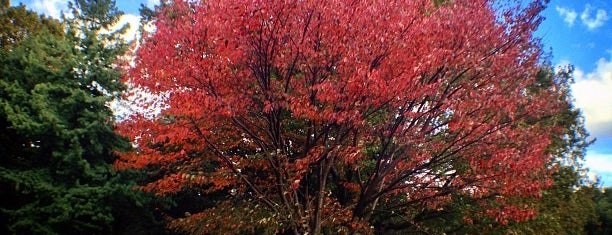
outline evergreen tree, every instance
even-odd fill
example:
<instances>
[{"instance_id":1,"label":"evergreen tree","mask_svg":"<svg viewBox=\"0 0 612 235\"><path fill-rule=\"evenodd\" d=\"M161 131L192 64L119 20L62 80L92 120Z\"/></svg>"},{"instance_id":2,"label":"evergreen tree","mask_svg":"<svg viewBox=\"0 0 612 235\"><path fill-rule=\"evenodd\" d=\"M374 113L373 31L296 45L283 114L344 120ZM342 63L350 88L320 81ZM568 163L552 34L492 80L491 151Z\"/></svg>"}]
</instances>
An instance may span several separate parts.
<instances>
[{"instance_id":1,"label":"evergreen tree","mask_svg":"<svg viewBox=\"0 0 612 235\"><path fill-rule=\"evenodd\" d=\"M0 151L3 156L0 160L0 194L3 199L0 203L0 234L102 234L115 233L152 234L157 229L152 213L145 210L151 203L149 197L139 192L135 192L125 179L128 175L118 175L111 166L116 157L115 152L131 147L125 139L114 133L114 116L107 103L122 92L117 59L126 51L127 44L116 38L121 31L112 32L111 27L118 19L120 12L116 9L114 1L84 1L80 0L71 5L74 18L66 19L66 25L57 20L38 16L32 12L26 11L24 6L10 7L4 0L0 12L0 43ZM17 22L11 25L3 22Z\"/></svg>"}]
</instances>

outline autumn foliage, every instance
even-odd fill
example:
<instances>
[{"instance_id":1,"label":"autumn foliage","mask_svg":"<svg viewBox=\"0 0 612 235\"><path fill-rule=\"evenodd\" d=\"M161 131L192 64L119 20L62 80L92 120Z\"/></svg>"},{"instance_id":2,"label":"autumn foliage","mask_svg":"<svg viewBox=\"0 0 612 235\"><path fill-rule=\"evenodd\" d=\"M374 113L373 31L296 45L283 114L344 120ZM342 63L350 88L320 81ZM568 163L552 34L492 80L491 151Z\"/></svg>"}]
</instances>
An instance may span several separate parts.
<instances>
[{"instance_id":1,"label":"autumn foliage","mask_svg":"<svg viewBox=\"0 0 612 235\"><path fill-rule=\"evenodd\" d=\"M387 225L379 218L396 218L418 228L410 219L426 210L436 210L452 201L452 195L489 200L481 214L465 216L488 216L502 224L531 218L536 213L526 205L516 204L514 198L538 197L541 189L550 185L550 169L544 166L551 159L546 149L558 128L537 123L557 110L555 87L533 90L541 53L538 42L532 35L540 20L538 15L544 6L539 1L526 5L478 0L437 1L425 0L404 1L286 0L253 1L225 0L221 1L174 1L160 9L155 20L156 30L146 37L137 52L136 62L126 79L129 83L163 99L166 108L155 118L137 113L120 125L121 133L131 137L137 146L136 151L124 154L116 164L118 168L147 169L154 180L141 188L161 194L170 194L185 190L194 190L210 196L216 205L201 211L190 211L191 216L174 220L172 226L195 233L222 231L314 233L364 232L383 231ZM137 105L144 107L152 104L143 102Z\"/></svg>"}]
</instances>

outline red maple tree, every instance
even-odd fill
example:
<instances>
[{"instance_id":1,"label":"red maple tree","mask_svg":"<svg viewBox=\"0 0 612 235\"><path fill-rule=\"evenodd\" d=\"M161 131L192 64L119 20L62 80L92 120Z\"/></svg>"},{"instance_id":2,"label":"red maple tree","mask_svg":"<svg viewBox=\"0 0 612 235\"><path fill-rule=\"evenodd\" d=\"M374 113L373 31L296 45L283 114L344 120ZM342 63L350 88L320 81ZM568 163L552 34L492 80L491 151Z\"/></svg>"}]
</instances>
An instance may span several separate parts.
<instances>
[{"instance_id":1,"label":"red maple tree","mask_svg":"<svg viewBox=\"0 0 612 235\"><path fill-rule=\"evenodd\" d=\"M310 233L362 231L371 232L381 228L374 218L396 216L408 220L421 210L435 210L451 202L451 195L464 195L473 198L495 198L496 204L485 211L500 223L531 218L533 211L526 206L513 204L511 198L538 196L540 189L550 184L547 147L556 128L537 124L537 120L555 113L554 88L534 92L529 89L534 83L541 52L538 41L531 35L539 23L543 5L538 0L526 6L516 3L504 5L484 0L433 1L429 0L393 0L369 1L355 0L183 1L177 0L160 9L153 33L144 39L127 80L153 94L163 94L166 107L157 118L134 115L120 126L121 133L131 137L137 146L136 152L124 153L116 164L118 168L150 169L153 180L142 188L164 195L190 189L215 196L215 206L174 221L173 225L195 233L218 231L259 231L264 228L274 232Z\"/></svg>"}]
</instances>

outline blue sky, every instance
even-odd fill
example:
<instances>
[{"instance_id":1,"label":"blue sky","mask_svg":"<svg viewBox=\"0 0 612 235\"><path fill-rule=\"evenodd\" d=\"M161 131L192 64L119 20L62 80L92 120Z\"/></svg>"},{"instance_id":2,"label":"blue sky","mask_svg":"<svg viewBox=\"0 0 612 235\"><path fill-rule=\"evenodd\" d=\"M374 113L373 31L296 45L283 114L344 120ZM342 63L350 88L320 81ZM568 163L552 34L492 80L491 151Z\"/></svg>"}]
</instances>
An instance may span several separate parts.
<instances>
[{"instance_id":1,"label":"blue sky","mask_svg":"<svg viewBox=\"0 0 612 235\"><path fill-rule=\"evenodd\" d=\"M604 185L612 187L612 2L605 0L551 0L543 15L546 19L535 34L542 39L544 47L552 50L552 64L557 65L573 64L576 69L574 74L576 82L572 87L575 104L583 111L588 131L598 140L588 149L585 165L594 173L600 176ZM60 12L66 7L68 0L10 0L13 5L21 3L36 11L53 16L59 16ZM141 4L152 6L160 0L117 0L118 8L127 14L121 22L138 22L138 10Z\"/></svg>"},{"instance_id":2,"label":"blue sky","mask_svg":"<svg viewBox=\"0 0 612 235\"><path fill-rule=\"evenodd\" d=\"M552 62L557 65L571 64L575 66L575 83L572 87L572 91L575 101L575 105L581 109L585 117L587 129L597 140L588 150L585 165L593 172L600 176L605 186L612 186L612 2L605 0L587 0L583 1L569 0L552 0L543 14L546 19L540 27L536 35L542 38L542 42L546 48L552 48L553 57Z\"/></svg>"}]
</instances>

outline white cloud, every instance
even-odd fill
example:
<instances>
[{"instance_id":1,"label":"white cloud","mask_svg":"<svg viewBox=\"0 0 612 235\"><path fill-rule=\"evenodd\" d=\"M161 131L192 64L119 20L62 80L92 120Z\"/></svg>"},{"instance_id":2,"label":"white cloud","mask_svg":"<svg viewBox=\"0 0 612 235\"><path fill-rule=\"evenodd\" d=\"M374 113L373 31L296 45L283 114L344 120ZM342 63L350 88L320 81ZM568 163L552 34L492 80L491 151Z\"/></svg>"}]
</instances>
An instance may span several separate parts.
<instances>
[{"instance_id":1,"label":"white cloud","mask_svg":"<svg viewBox=\"0 0 612 235\"><path fill-rule=\"evenodd\" d=\"M576 106L582 110L585 117L587 130L596 137L608 137L612 136L612 62L602 58L597 62L597 66L594 71L587 73L577 68L574 73L576 83L572 85L572 92L575 99Z\"/></svg>"},{"instance_id":2,"label":"white cloud","mask_svg":"<svg viewBox=\"0 0 612 235\"><path fill-rule=\"evenodd\" d=\"M67 12L68 8L67 8L69 0L33 0L31 5L32 9L36 11L55 18L59 18L61 16L61 12Z\"/></svg>"},{"instance_id":3,"label":"white cloud","mask_svg":"<svg viewBox=\"0 0 612 235\"><path fill-rule=\"evenodd\" d=\"M566 23L571 27L574 23L577 17L577 13L575 10L557 6L556 9L556 10Z\"/></svg>"},{"instance_id":4,"label":"white cloud","mask_svg":"<svg viewBox=\"0 0 612 235\"><path fill-rule=\"evenodd\" d=\"M130 26L126 32L122 35L124 40L129 41L133 40L137 37L138 33L138 30L140 22L140 16L132 14L123 14L113 28L115 30L120 28L127 24Z\"/></svg>"},{"instance_id":5,"label":"white cloud","mask_svg":"<svg viewBox=\"0 0 612 235\"><path fill-rule=\"evenodd\" d=\"M608 186L612 185L612 154L604 154L593 151L588 153L585 159L584 166L586 166L589 170L590 175L595 174L599 178L601 182L604 186ZM591 176L590 178L595 178Z\"/></svg>"},{"instance_id":6,"label":"white cloud","mask_svg":"<svg viewBox=\"0 0 612 235\"><path fill-rule=\"evenodd\" d=\"M612 154L602 154L594 151L589 153L587 158L585 160L585 166L589 168L590 171L599 172L612 172Z\"/></svg>"},{"instance_id":7,"label":"white cloud","mask_svg":"<svg viewBox=\"0 0 612 235\"><path fill-rule=\"evenodd\" d=\"M594 18L591 15L591 6L587 3L583 12L582 12L580 17L582 21L583 24L587 26L588 29L593 30L602 26L608 18L608 16L605 10L601 9L597 9Z\"/></svg>"},{"instance_id":8,"label":"white cloud","mask_svg":"<svg viewBox=\"0 0 612 235\"><path fill-rule=\"evenodd\" d=\"M156 5L159 5L160 4L160 0L147 0L146 2L146 6L151 8Z\"/></svg>"}]
</instances>

